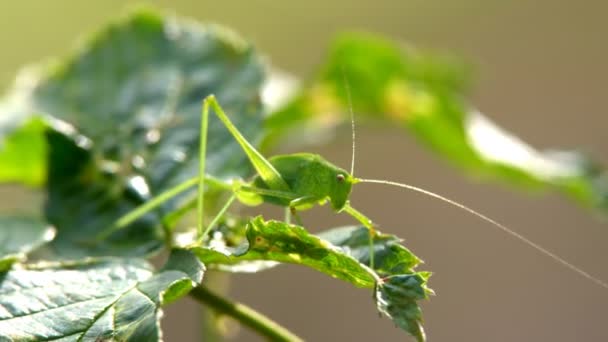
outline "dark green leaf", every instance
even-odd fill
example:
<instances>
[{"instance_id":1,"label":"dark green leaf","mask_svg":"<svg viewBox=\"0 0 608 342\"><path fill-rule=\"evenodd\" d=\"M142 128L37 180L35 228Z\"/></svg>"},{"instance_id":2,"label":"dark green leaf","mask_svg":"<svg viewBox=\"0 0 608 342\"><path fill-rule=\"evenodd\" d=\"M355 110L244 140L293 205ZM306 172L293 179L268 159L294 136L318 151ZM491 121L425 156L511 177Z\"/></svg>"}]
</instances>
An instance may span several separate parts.
<instances>
[{"instance_id":1,"label":"dark green leaf","mask_svg":"<svg viewBox=\"0 0 608 342\"><path fill-rule=\"evenodd\" d=\"M99 341L103 340L126 341L160 341L159 321L161 316L160 306L185 294L201 281L204 268L191 253L181 250L173 252L164 270L154 273L145 261L137 259L102 259L71 263L41 265L27 269L17 269L4 273L0 277L0 335L0 340L21 341L63 340L68 341Z\"/></svg>"},{"instance_id":2,"label":"dark green leaf","mask_svg":"<svg viewBox=\"0 0 608 342\"><path fill-rule=\"evenodd\" d=\"M133 256L146 255L162 247L162 232L156 215L150 214L138 220L128 227L102 241L96 241L96 237L99 232L112 226L118 217L134 209L145 200L133 187L126 187L116 174L100 172L96 167L91 151L77 145L74 140L79 138L65 135L55 131L49 131L47 136L50 152L49 158L48 195L45 211L48 219L58 230L57 238L47 246L51 253L45 257L77 258L96 255Z\"/></svg>"},{"instance_id":3,"label":"dark green leaf","mask_svg":"<svg viewBox=\"0 0 608 342\"><path fill-rule=\"evenodd\" d=\"M94 237L102 230L110 228L119 217L147 199L197 174L200 119L202 100L213 93L236 125L253 144L261 137L262 108L259 99L264 69L260 60L250 45L226 29L210 25L205 26L171 17L165 18L150 11L140 10L119 21L112 23L86 41L76 53L31 75L28 87L15 86L0 108L17 117L26 117L31 113L45 115L53 128L70 137L72 147L54 132L48 133L50 154L48 184L49 194L46 212L50 220L59 230L54 252L67 257L76 257L92 250L95 255L141 255L160 247L163 230L156 224L158 217L172 210L181 197L161 208L160 212L146 217L100 244L94 244ZM211 117L208 137L207 172L221 179L250 175L249 162L239 146L217 118ZM31 170L37 174L21 181L39 182L40 166ZM18 163L20 159L13 158L4 162L0 153L0 166Z\"/></svg>"},{"instance_id":4,"label":"dark green leaf","mask_svg":"<svg viewBox=\"0 0 608 342\"><path fill-rule=\"evenodd\" d=\"M426 286L429 274L424 272L420 272L415 274L408 274L396 275L384 278L382 283L379 284L376 290L376 298L378 309L394 321L396 325L413 335L419 341L425 341L425 334L422 325L422 313L417 301L427 298L430 291Z\"/></svg>"},{"instance_id":5,"label":"dark green leaf","mask_svg":"<svg viewBox=\"0 0 608 342\"><path fill-rule=\"evenodd\" d=\"M608 173L605 168L580 153L561 151L539 151L495 125L486 117L476 111L466 99L465 87L466 69L448 59L442 60L412 49L405 49L399 43L370 35L360 34L352 34L339 37L332 46L329 55L318 76L290 103L269 117L267 124L270 133L266 140L266 145L272 145L294 128L301 130L304 125L322 126L328 123L334 124L348 118L348 113L345 76L348 80L356 115L376 118L403 126L434 151L463 169L482 177L513 183L529 189L552 189L560 191L580 202L593 207L608 209Z\"/></svg>"},{"instance_id":6,"label":"dark green leaf","mask_svg":"<svg viewBox=\"0 0 608 342\"><path fill-rule=\"evenodd\" d=\"M27 254L53 238L55 234L55 230L46 223L38 219L27 217L0 217L0 272L7 270L15 262L24 259Z\"/></svg>"},{"instance_id":7,"label":"dark green leaf","mask_svg":"<svg viewBox=\"0 0 608 342\"><path fill-rule=\"evenodd\" d=\"M425 286L431 273L425 272L415 272L414 268L422 261L400 244L401 240L395 236L376 232L374 239L374 270L383 280L377 285L375 297L379 311L391 318L398 326L413 335L420 341L424 341L425 337L422 325L422 312L417 302L423 299L427 299L429 294L434 292ZM347 254L352 256L361 262L369 265L370 256L369 241L369 230L364 227L340 227L319 234L320 237L339 247Z\"/></svg>"},{"instance_id":8,"label":"dark green leaf","mask_svg":"<svg viewBox=\"0 0 608 342\"><path fill-rule=\"evenodd\" d=\"M261 108L258 95L263 77L263 66L250 45L228 30L214 26L202 26L192 22L162 17L150 11L138 11L121 21L110 24L107 28L93 36L76 54L64 61L46 69L31 92L27 110L52 115L72 125L78 132L91 140L95 151L107 163L114 162L123 174L137 173L143 175L152 191L161 191L177 181L190 177L196 173L199 134L202 99L211 94L215 94L219 102L246 137L253 141L260 135ZM227 177L234 174L242 175L246 159L239 146L216 118L212 118L209 136L208 173L222 177Z\"/></svg>"}]
</instances>

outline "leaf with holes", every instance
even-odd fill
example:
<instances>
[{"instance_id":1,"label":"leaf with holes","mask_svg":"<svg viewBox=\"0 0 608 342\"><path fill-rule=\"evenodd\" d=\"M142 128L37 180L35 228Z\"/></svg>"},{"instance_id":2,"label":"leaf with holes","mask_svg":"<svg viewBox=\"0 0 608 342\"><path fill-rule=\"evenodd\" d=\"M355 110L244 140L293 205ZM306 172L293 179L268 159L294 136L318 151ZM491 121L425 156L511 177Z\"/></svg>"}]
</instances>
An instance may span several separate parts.
<instances>
[{"instance_id":1,"label":"leaf with holes","mask_svg":"<svg viewBox=\"0 0 608 342\"><path fill-rule=\"evenodd\" d=\"M240 246L232 253L226 250L222 251L196 247L193 250L205 264L211 264L233 266L246 262L242 265L249 265L251 261L259 262L266 261L300 264L310 267L334 277L351 283L359 287L371 288L375 284L376 276L370 269L353 258L344 254L337 248L323 240L307 232L304 228L278 221L265 221L260 215L250 221L246 233L248 243ZM254 272L260 269L254 266Z\"/></svg>"},{"instance_id":2,"label":"leaf with holes","mask_svg":"<svg viewBox=\"0 0 608 342\"><path fill-rule=\"evenodd\" d=\"M373 241L374 247L374 270L380 277L414 272L415 267L419 265L422 261L405 247L401 244L402 240L396 236L377 231ZM359 262L369 267L370 262L369 233L367 228L360 226L347 226L330 229L314 235L330 243ZM232 217L221 222L209 235L213 237L209 242L210 249L229 255L241 255L248 247L246 222ZM249 273L261 271L279 265L275 262L249 261L241 260L237 263L229 264L220 263L216 266L225 271L238 273L243 272ZM212 263L209 267L215 267Z\"/></svg>"},{"instance_id":3,"label":"leaf with holes","mask_svg":"<svg viewBox=\"0 0 608 342\"><path fill-rule=\"evenodd\" d=\"M420 264L421 260L401 244L402 240L394 235L386 234L377 231L373 239L374 263L374 270L380 277L414 272L414 268ZM369 231L367 228L358 226L349 226L336 228L317 234L317 236L341 248L343 252L351 256L360 262L369 266L370 260Z\"/></svg>"},{"instance_id":4,"label":"leaf with holes","mask_svg":"<svg viewBox=\"0 0 608 342\"><path fill-rule=\"evenodd\" d=\"M395 321L397 325L414 336L421 342L425 339L422 324L421 310L417 302L428 297L433 292L425 285L431 273L413 271L421 261L402 245L397 237L378 232L374 243L376 272L368 268L369 258L369 235L366 228L356 227L337 228L320 234L321 237L310 234L304 228L276 221L265 221L259 216L250 221L245 232L247 243L231 247L221 236L224 229L216 229L214 237L210 242L210 248L195 247L191 250L209 267L232 272L257 272L274 266L278 263L288 263L306 266L357 286L375 291L374 297L379 311Z\"/></svg>"},{"instance_id":5,"label":"leaf with holes","mask_svg":"<svg viewBox=\"0 0 608 342\"><path fill-rule=\"evenodd\" d=\"M14 269L0 275L0 340L19 341L61 340L66 341L99 341L103 340L136 341L160 341L159 321L161 316L161 306L169 303L184 295L202 280L204 268L195 256L185 250L174 250L164 268L155 273L146 262L140 259L123 259L117 258L95 259L80 262L33 265L23 269Z\"/></svg>"}]
</instances>

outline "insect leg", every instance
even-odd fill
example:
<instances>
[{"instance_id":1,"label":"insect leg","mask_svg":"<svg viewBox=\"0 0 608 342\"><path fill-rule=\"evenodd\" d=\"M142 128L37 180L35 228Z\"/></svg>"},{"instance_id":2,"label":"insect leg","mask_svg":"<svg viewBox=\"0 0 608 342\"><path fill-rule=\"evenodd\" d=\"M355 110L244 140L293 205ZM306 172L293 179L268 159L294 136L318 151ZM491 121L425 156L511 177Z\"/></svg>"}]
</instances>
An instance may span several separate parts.
<instances>
[{"instance_id":1,"label":"insect leg","mask_svg":"<svg viewBox=\"0 0 608 342\"><path fill-rule=\"evenodd\" d=\"M289 209L291 212L292 216L294 216L297 224L303 227L304 225L302 220L296 208L300 206L307 205L313 205L319 201L319 199L312 196L303 196L305 197L301 197L291 200L289 204Z\"/></svg>"},{"instance_id":2,"label":"insect leg","mask_svg":"<svg viewBox=\"0 0 608 342\"><path fill-rule=\"evenodd\" d=\"M218 222L224 215L227 210L234 201L236 198L236 194L233 193L229 198L222 208L220 209L216 215L208 225L204 232L203 232L202 236L200 236L198 240L198 244L202 244L204 238L209 232ZM202 221L202 217L198 219Z\"/></svg>"},{"instance_id":3,"label":"insect leg","mask_svg":"<svg viewBox=\"0 0 608 342\"><path fill-rule=\"evenodd\" d=\"M211 107L218 117L224 124L247 155L249 159L261 178L268 187L275 190L290 191L289 187L280 174L272 165L255 147L251 145L230 120L221 107L214 96L211 95L204 99L204 108L208 108Z\"/></svg>"},{"instance_id":4,"label":"insect leg","mask_svg":"<svg viewBox=\"0 0 608 342\"><path fill-rule=\"evenodd\" d=\"M290 208L285 208L285 215L284 220L287 224L291 224L291 212Z\"/></svg>"},{"instance_id":5,"label":"insect leg","mask_svg":"<svg viewBox=\"0 0 608 342\"><path fill-rule=\"evenodd\" d=\"M362 224L369 230L369 237L370 259L370 268L374 269L374 242L373 242L375 234L375 229L371 220L354 208L347 202L344 207L344 211L360 222Z\"/></svg>"}]
</instances>

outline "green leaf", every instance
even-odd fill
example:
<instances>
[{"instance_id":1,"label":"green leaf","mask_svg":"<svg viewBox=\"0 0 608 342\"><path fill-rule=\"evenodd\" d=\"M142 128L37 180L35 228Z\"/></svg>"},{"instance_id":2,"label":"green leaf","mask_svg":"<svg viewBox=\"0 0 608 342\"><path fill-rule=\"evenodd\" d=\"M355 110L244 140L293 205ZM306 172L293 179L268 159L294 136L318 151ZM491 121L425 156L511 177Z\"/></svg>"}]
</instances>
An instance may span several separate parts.
<instances>
[{"instance_id":1,"label":"green leaf","mask_svg":"<svg viewBox=\"0 0 608 342\"><path fill-rule=\"evenodd\" d=\"M0 272L7 270L15 262L25 259L26 255L48 241L52 240L55 234L55 230L46 223L36 218L11 216L12 217L0 217Z\"/></svg>"},{"instance_id":2,"label":"green leaf","mask_svg":"<svg viewBox=\"0 0 608 342\"><path fill-rule=\"evenodd\" d=\"M44 123L40 120L35 119L22 122L16 125L9 116L5 122L0 111L0 183L11 182L16 182L25 184L31 186L39 186L43 185L46 177L46 145L43 134L45 127Z\"/></svg>"},{"instance_id":3,"label":"green leaf","mask_svg":"<svg viewBox=\"0 0 608 342\"><path fill-rule=\"evenodd\" d=\"M400 43L367 34L347 34L339 37L331 47L326 63L321 67L318 76L291 102L268 118L266 125L270 133L265 142L266 147L275 144L281 137L307 126L320 127L338 123L349 118L345 76L352 94L353 107L357 116L371 117L399 125L411 132L424 144L444 158L463 169L477 176L518 185L527 189L551 189L559 191L573 199L586 205L606 210L608 206L608 173L605 167L579 153L568 151L538 151L513 135L501 129L488 118L476 111L466 98L466 68L448 58L438 58L411 48L403 48Z\"/></svg>"},{"instance_id":4,"label":"green leaf","mask_svg":"<svg viewBox=\"0 0 608 342\"><path fill-rule=\"evenodd\" d=\"M225 28L209 25L202 25L172 17L163 17L151 11L139 10L119 21L114 22L93 36L73 55L44 69L28 97L23 111L47 114L66 122L91 141L96 154L107 163L114 162L123 174L142 174L152 191L158 191L195 174L197 161L200 120L202 101L207 95L214 94L241 132L251 141L259 140L261 121L261 107L258 97L263 78L263 66L252 46ZM241 149L217 118L211 118L209 138L208 172L217 176L243 175L243 166L248 164Z\"/></svg>"},{"instance_id":5,"label":"green leaf","mask_svg":"<svg viewBox=\"0 0 608 342\"><path fill-rule=\"evenodd\" d=\"M250 220L245 233L248 242L234 247L230 242L239 239L223 225L212 233L213 239L209 241L209 248L195 247L191 250L209 267L232 272L256 272L275 266L278 262L304 265L359 287L373 289L378 310L389 317L400 327L414 336L420 341L425 340L422 324L421 310L417 302L427 297L434 292L425 286L431 273L425 272L416 272L414 269L421 261L407 249L399 244L401 240L394 236L377 232L374 241L375 271L369 269L369 231L363 227L347 227L337 228L314 236L301 227L276 221L264 221L260 216Z\"/></svg>"},{"instance_id":6,"label":"green leaf","mask_svg":"<svg viewBox=\"0 0 608 342\"><path fill-rule=\"evenodd\" d=\"M379 311L386 315L394 321L396 325L413 335L419 341L425 341L426 339L422 323L422 313L417 301L428 298L428 293L431 291L426 287L426 283L430 274L422 272L414 274L404 274L391 276L383 279L382 283L378 285L375 297Z\"/></svg>"},{"instance_id":7,"label":"green leaf","mask_svg":"<svg viewBox=\"0 0 608 342\"><path fill-rule=\"evenodd\" d=\"M426 286L430 273L426 272L417 272L413 269L422 261L401 244L401 240L393 235L376 232L374 239L374 271L383 279L376 288L375 298L378 310L393 320L396 325L413 335L420 341L426 340L422 324L422 312L417 302L426 298L434 292ZM353 257L363 263L369 265L370 256L369 239L369 230L364 227L341 227L322 232L319 236L342 249L344 253Z\"/></svg>"},{"instance_id":8,"label":"green leaf","mask_svg":"<svg viewBox=\"0 0 608 342\"><path fill-rule=\"evenodd\" d=\"M48 133L49 163L47 215L59 232L53 251L63 257L78 257L91 251L95 255L132 256L146 254L157 249L163 239L171 240L155 222L186 199L188 194L180 196L131 226L126 231L116 233L107 240L95 245L92 240L101 230L108 229L122 215L151 197L185 180L197 175L200 119L202 100L210 94L214 94L231 119L248 140L255 144L261 137L262 107L258 97L265 72L261 60L250 45L230 31L213 25L203 25L169 16L165 17L148 10L139 10L109 25L89 38L73 55L31 73L28 87L16 85L0 107L12 116L25 118L32 113L44 115L50 126L72 140L72 148L55 132ZM251 175L250 164L238 144L217 118L212 116L208 134L207 173L221 179ZM20 159L13 158L2 163L15 168ZM32 182L39 182L40 167L31 170L38 175Z\"/></svg>"},{"instance_id":9,"label":"green leaf","mask_svg":"<svg viewBox=\"0 0 608 342\"><path fill-rule=\"evenodd\" d=\"M394 235L384 234L378 231L373 240L374 249L374 271L381 277L398 274L413 273L416 266L422 261L400 243L403 241ZM349 255L369 267L370 261L369 232L368 228L357 226L350 226L346 227L335 228L316 235L342 249L344 253Z\"/></svg>"},{"instance_id":10,"label":"green leaf","mask_svg":"<svg viewBox=\"0 0 608 342\"><path fill-rule=\"evenodd\" d=\"M250 221L246 233L249 244L241 246L233 255L227 251L219 251L198 247L192 249L204 264L237 265L243 262L254 261L272 261L286 263L302 264L334 277L351 283L359 287L373 287L376 280L375 274L368 268L330 244L316 236L309 234L304 228L278 221L265 221L259 216Z\"/></svg>"},{"instance_id":11,"label":"green leaf","mask_svg":"<svg viewBox=\"0 0 608 342\"><path fill-rule=\"evenodd\" d=\"M172 254L165 268L155 273L145 261L138 259L95 259L71 263L43 264L24 269L14 269L0 276L0 329L0 340L37 341L59 340L66 341L99 341L103 340L126 341L160 341L160 328L161 306L184 295L201 281L204 267L190 252L176 249Z\"/></svg>"},{"instance_id":12,"label":"green leaf","mask_svg":"<svg viewBox=\"0 0 608 342\"><path fill-rule=\"evenodd\" d=\"M373 241L374 247L374 271L381 277L398 274L414 272L415 267L422 262L418 257L401 244L402 240L394 235L386 234L377 231ZM370 263L369 232L367 228L360 226L347 226L335 228L316 234L316 237L326 241L339 248L341 252L355 259L359 262L369 267ZM250 229L248 229L247 222L230 216L222 222L208 234L213 237L208 243L210 249L225 255L240 255L249 248ZM275 262L245 261L243 259L227 264L221 262L217 265L212 265L213 259L209 259L210 267L219 267L222 271L251 273L260 271L279 265ZM225 259L218 255L221 260Z\"/></svg>"},{"instance_id":13,"label":"green leaf","mask_svg":"<svg viewBox=\"0 0 608 342\"><path fill-rule=\"evenodd\" d=\"M46 259L52 257L72 259L89 256L107 256L105 255L132 257L148 255L162 247L162 233L157 215L151 213L136 221L126 229L122 230L102 241L96 241L96 236L100 231L112 226L118 217L131 211L146 200L134 187L127 187L115 173L105 173L97 169L92 152L85 148L79 147L75 141L78 137L68 136L55 131L48 131L47 136L49 147L49 172L47 189L48 193L45 209L46 217L57 229L58 235L47 247Z\"/></svg>"}]
</instances>

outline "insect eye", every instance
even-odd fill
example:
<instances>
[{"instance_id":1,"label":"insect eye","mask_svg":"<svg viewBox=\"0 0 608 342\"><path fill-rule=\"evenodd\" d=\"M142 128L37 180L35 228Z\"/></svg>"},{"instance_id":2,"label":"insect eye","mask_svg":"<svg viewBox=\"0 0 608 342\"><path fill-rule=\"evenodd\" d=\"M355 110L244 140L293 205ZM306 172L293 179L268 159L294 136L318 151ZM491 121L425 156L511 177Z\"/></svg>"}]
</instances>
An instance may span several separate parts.
<instances>
[{"instance_id":1,"label":"insect eye","mask_svg":"<svg viewBox=\"0 0 608 342\"><path fill-rule=\"evenodd\" d=\"M346 179L345 178L343 174L338 174L336 177L337 181L341 183L342 182Z\"/></svg>"}]
</instances>

